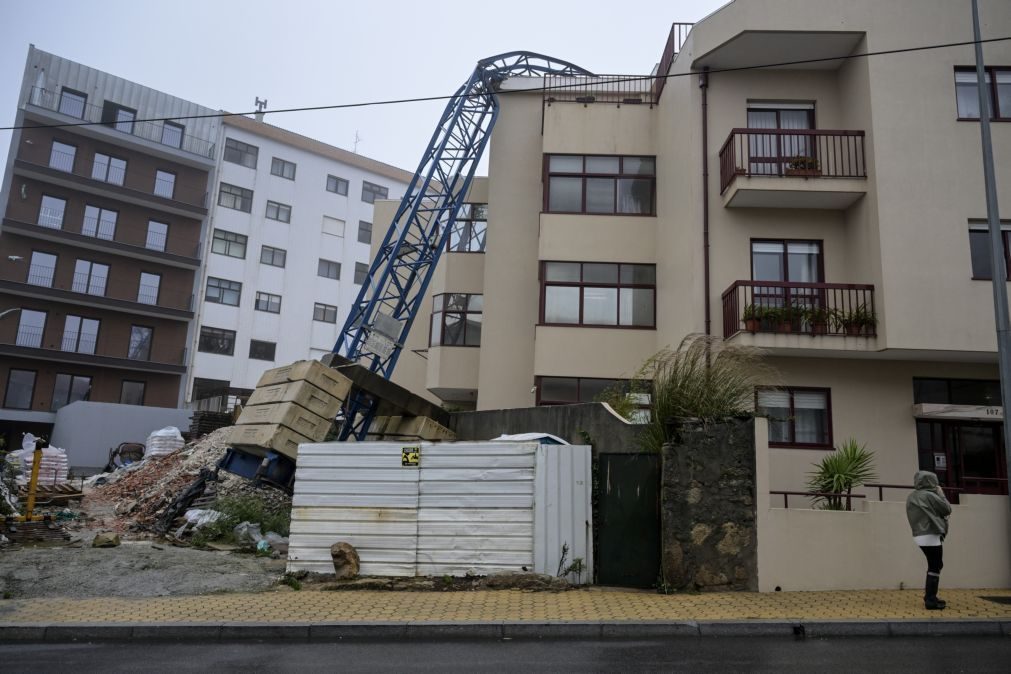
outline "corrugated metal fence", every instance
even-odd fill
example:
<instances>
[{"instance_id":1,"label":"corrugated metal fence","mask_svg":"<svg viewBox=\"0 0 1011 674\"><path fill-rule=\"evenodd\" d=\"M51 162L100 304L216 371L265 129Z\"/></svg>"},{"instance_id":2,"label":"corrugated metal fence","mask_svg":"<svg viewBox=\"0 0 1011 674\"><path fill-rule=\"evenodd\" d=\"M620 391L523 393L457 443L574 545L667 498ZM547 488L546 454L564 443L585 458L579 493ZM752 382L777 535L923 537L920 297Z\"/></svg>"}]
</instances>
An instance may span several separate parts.
<instances>
[{"instance_id":1,"label":"corrugated metal fence","mask_svg":"<svg viewBox=\"0 0 1011 674\"><path fill-rule=\"evenodd\" d=\"M589 446L544 446L534 443L487 443L318 443L299 446L288 562L288 571L332 572L329 547L339 541L347 541L359 551L362 575L457 575L526 570L556 574L564 543L568 548L567 565L577 558L584 559L583 582L592 578L592 549L590 497L591 475ZM402 455L404 447L421 447L417 466L404 466Z\"/></svg>"}]
</instances>

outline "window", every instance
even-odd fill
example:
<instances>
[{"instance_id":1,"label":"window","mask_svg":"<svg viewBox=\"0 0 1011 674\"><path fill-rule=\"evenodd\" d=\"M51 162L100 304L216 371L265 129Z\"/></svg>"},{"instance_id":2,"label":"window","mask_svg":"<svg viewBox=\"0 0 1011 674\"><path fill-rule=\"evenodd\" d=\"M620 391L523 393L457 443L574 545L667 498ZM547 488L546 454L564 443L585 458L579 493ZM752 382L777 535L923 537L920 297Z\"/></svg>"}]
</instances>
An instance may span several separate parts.
<instances>
[{"instance_id":1,"label":"window","mask_svg":"<svg viewBox=\"0 0 1011 674\"><path fill-rule=\"evenodd\" d=\"M261 292L256 292L254 310L272 313L279 313L281 305L281 296L273 294Z\"/></svg>"},{"instance_id":2,"label":"window","mask_svg":"<svg viewBox=\"0 0 1011 674\"><path fill-rule=\"evenodd\" d=\"M388 188L363 180L361 200L367 203L373 203L378 199L388 199Z\"/></svg>"},{"instance_id":3,"label":"window","mask_svg":"<svg viewBox=\"0 0 1011 674\"><path fill-rule=\"evenodd\" d=\"M212 243L212 252L245 260L247 243L247 236L214 228Z\"/></svg>"},{"instance_id":4,"label":"window","mask_svg":"<svg viewBox=\"0 0 1011 674\"><path fill-rule=\"evenodd\" d=\"M355 276L354 283L358 285L363 285L368 277L369 267L366 263L355 262Z\"/></svg>"},{"instance_id":5,"label":"window","mask_svg":"<svg viewBox=\"0 0 1011 674\"><path fill-rule=\"evenodd\" d=\"M53 140L49 162L49 167L58 170L68 172L72 172L76 153L76 147L72 145Z\"/></svg>"},{"instance_id":6,"label":"window","mask_svg":"<svg viewBox=\"0 0 1011 674\"><path fill-rule=\"evenodd\" d=\"M276 343L256 340L251 340L249 350L249 358L253 359L271 361L275 360Z\"/></svg>"},{"instance_id":7,"label":"window","mask_svg":"<svg viewBox=\"0 0 1011 674\"><path fill-rule=\"evenodd\" d=\"M149 219L145 247L152 250L164 251L166 247L167 239L168 224Z\"/></svg>"},{"instance_id":8,"label":"window","mask_svg":"<svg viewBox=\"0 0 1011 674\"><path fill-rule=\"evenodd\" d=\"M481 341L483 294L442 294L434 296L431 324L430 346L479 346Z\"/></svg>"},{"instance_id":9,"label":"window","mask_svg":"<svg viewBox=\"0 0 1011 674\"><path fill-rule=\"evenodd\" d=\"M238 306L240 302L242 283L214 277L209 277L207 283L206 298L206 302L219 303L234 306Z\"/></svg>"},{"instance_id":10,"label":"window","mask_svg":"<svg viewBox=\"0 0 1011 674\"><path fill-rule=\"evenodd\" d=\"M99 296L104 296L105 292L109 269L108 265L92 262L87 260L77 259L75 266L75 271L72 286L72 290L76 292Z\"/></svg>"},{"instance_id":11,"label":"window","mask_svg":"<svg viewBox=\"0 0 1011 674\"><path fill-rule=\"evenodd\" d=\"M1011 67L986 67L984 73L988 104L992 120L1011 121ZM958 119L978 120L980 116L976 69L958 67L955 71L955 87Z\"/></svg>"},{"instance_id":12,"label":"window","mask_svg":"<svg viewBox=\"0 0 1011 674\"><path fill-rule=\"evenodd\" d=\"M112 102L106 101L103 107L102 120L105 123L113 126L117 131L132 134L136 117L136 110Z\"/></svg>"},{"instance_id":13,"label":"window","mask_svg":"<svg viewBox=\"0 0 1011 674\"><path fill-rule=\"evenodd\" d=\"M451 229L447 241L447 252L468 252L481 253L485 252L487 225L487 204L463 204Z\"/></svg>"},{"instance_id":14,"label":"window","mask_svg":"<svg viewBox=\"0 0 1011 674\"><path fill-rule=\"evenodd\" d=\"M183 125L174 122L164 121L162 129L161 143L165 145L177 148L181 148L185 129Z\"/></svg>"},{"instance_id":15,"label":"window","mask_svg":"<svg viewBox=\"0 0 1011 674\"><path fill-rule=\"evenodd\" d=\"M62 227L66 204L66 199L43 195L41 201L41 205L38 220L40 226L56 229L61 229Z\"/></svg>"},{"instance_id":16,"label":"window","mask_svg":"<svg viewBox=\"0 0 1011 674\"><path fill-rule=\"evenodd\" d=\"M358 242L367 244L371 244L372 238L372 223L364 221L359 221L358 234Z\"/></svg>"},{"instance_id":17,"label":"window","mask_svg":"<svg viewBox=\"0 0 1011 674\"><path fill-rule=\"evenodd\" d=\"M322 233L340 237L343 237L344 233L345 222L339 219L327 216L323 216L322 225Z\"/></svg>"},{"instance_id":18,"label":"window","mask_svg":"<svg viewBox=\"0 0 1011 674\"><path fill-rule=\"evenodd\" d=\"M914 404L970 405L991 407L1002 405L1002 399L999 380L955 379L913 378Z\"/></svg>"},{"instance_id":19,"label":"window","mask_svg":"<svg viewBox=\"0 0 1011 674\"><path fill-rule=\"evenodd\" d=\"M155 305L158 303L161 275L151 273L141 272L138 290L137 302L150 305Z\"/></svg>"},{"instance_id":20,"label":"window","mask_svg":"<svg viewBox=\"0 0 1011 674\"><path fill-rule=\"evenodd\" d=\"M338 280L340 279L341 267L340 263L323 259L319 259L318 264L318 276Z\"/></svg>"},{"instance_id":21,"label":"window","mask_svg":"<svg viewBox=\"0 0 1011 674\"><path fill-rule=\"evenodd\" d=\"M30 409L32 402L36 377L36 371L14 369L10 368L3 407L17 409Z\"/></svg>"},{"instance_id":22,"label":"window","mask_svg":"<svg viewBox=\"0 0 1011 674\"><path fill-rule=\"evenodd\" d=\"M176 177L174 173L161 170L156 170L153 194L170 199L173 199L174 193L175 181Z\"/></svg>"},{"instance_id":23,"label":"window","mask_svg":"<svg viewBox=\"0 0 1011 674\"><path fill-rule=\"evenodd\" d=\"M271 164L271 174L285 178L285 179L294 180L295 178L296 165L295 164L273 156Z\"/></svg>"},{"instance_id":24,"label":"window","mask_svg":"<svg viewBox=\"0 0 1011 674\"><path fill-rule=\"evenodd\" d=\"M224 161L238 164L255 169L258 157L258 147L230 138L226 138L223 157Z\"/></svg>"},{"instance_id":25,"label":"window","mask_svg":"<svg viewBox=\"0 0 1011 674\"><path fill-rule=\"evenodd\" d=\"M286 263L286 252L285 250L264 245L261 249L260 263L283 268Z\"/></svg>"},{"instance_id":26,"label":"window","mask_svg":"<svg viewBox=\"0 0 1011 674\"><path fill-rule=\"evenodd\" d=\"M655 157L614 156L546 155L547 187L545 191L545 208L547 212L570 213L655 215Z\"/></svg>"},{"instance_id":27,"label":"window","mask_svg":"<svg viewBox=\"0 0 1011 674\"><path fill-rule=\"evenodd\" d=\"M267 201L266 208L266 218L283 222L288 223L290 222L291 210L291 206L271 201Z\"/></svg>"},{"instance_id":28,"label":"window","mask_svg":"<svg viewBox=\"0 0 1011 674\"><path fill-rule=\"evenodd\" d=\"M120 404L135 405L139 406L144 404L146 382L137 381L123 380L121 389Z\"/></svg>"},{"instance_id":29,"label":"window","mask_svg":"<svg viewBox=\"0 0 1011 674\"><path fill-rule=\"evenodd\" d=\"M542 267L542 323L560 325L642 327L655 328L655 265L598 263L558 262L543 262Z\"/></svg>"},{"instance_id":30,"label":"window","mask_svg":"<svg viewBox=\"0 0 1011 674\"><path fill-rule=\"evenodd\" d=\"M33 348L42 348L44 331L47 317L47 312L26 309L22 309L20 313L18 330L16 340L16 345Z\"/></svg>"},{"instance_id":31,"label":"window","mask_svg":"<svg viewBox=\"0 0 1011 674\"><path fill-rule=\"evenodd\" d=\"M220 183L219 190L218 205L228 208L250 213L252 204L253 191L225 183Z\"/></svg>"},{"instance_id":32,"label":"window","mask_svg":"<svg viewBox=\"0 0 1011 674\"><path fill-rule=\"evenodd\" d=\"M756 393L756 406L759 415L767 416L769 421L769 446L811 448L832 448L829 389L807 388L785 388L783 389L759 389Z\"/></svg>"},{"instance_id":33,"label":"window","mask_svg":"<svg viewBox=\"0 0 1011 674\"><path fill-rule=\"evenodd\" d=\"M60 373L56 377L51 408L54 412L71 403L82 400L88 400L91 388L91 377Z\"/></svg>"},{"instance_id":34,"label":"window","mask_svg":"<svg viewBox=\"0 0 1011 674\"><path fill-rule=\"evenodd\" d=\"M33 250L27 278L27 284L46 287L52 287L53 280L57 259L57 255Z\"/></svg>"},{"instance_id":35,"label":"window","mask_svg":"<svg viewBox=\"0 0 1011 674\"><path fill-rule=\"evenodd\" d=\"M94 179L122 186L124 182L127 165L126 160L95 152L92 173L91 177Z\"/></svg>"},{"instance_id":36,"label":"window","mask_svg":"<svg viewBox=\"0 0 1011 674\"><path fill-rule=\"evenodd\" d=\"M82 234L106 240L114 240L115 233L118 216L118 212L90 205L86 205L82 228Z\"/></svg>"},{"instance_id":37,"label":"window","mask_svg":"<svg viewBox=\"0 0 1011 674\"><path fill-rule=\"evenodd\" d=\"M151 347L153 339L153 328L149 327L132 325L127 358L134 360L150 360L151 351Z\"/></svg>"},{"instance_id":38,"label":"window","mask_svg":"<svg viewBox=\"0 0 1011 674\"><path fill-rule=\"evenodd\" d=\"M233 356L236 332L234 331L203 326L201 330L198 343L198 350L202 352L212 353Z\"/></svg>"},{"instance_id":39,"label":"window","mask_svg":"<svg viewBox=\"0 0 1011 674\"><path fill-rule=\"evenodd\" d=\"M607 392L617 389L635 396L640 406L634 417L635 423L645 423L649 421L650 397L648 393L632 392L632 381L616 379L570 377L536 377L536 405L541 406L561 405L596 402Z\"/></svg>"},{"instance_id":40,"label":"window","mask_svg":"<svg viewBox=\"0 0 1011 674\"><path fill-rule=\"evenodd\" d=\"M332 175L327 175L326 190L341 195L346 196L348 193L349 182L345 179Z\"/></svg>"},{"instance_id":41,"label":"window","mask_svg":"<svg viewBox=\"0 0 1011 674\"><path fill-rule=\"evenodd\" d=\"M100 321L73 315L66 315L65 324L61 347L62 351L92 354L96 353L96 347Z\"/></svg>"},{"instance_id":42,"label":"window","mask_svg":"<svg viewBox=\"0 0 1011 674\"><path fill-rule=\"evenodd\" d=\"M67 88L63 88L60 95L58 110L59 112L76 118L83 119L86 107L87 95Z\"/></svg>"},{"instance_id":43,"label":"window","mask_svg":"<svg viewBox=\"0 0 1011 674\"><path fill-rule=\"evenodd\" d=\"M313 320L329 323L336 323L337 317L337 307L321 303L315 303L314 310Z\"/></svg>"},{"instance_id":44,"label":"window","mask_svg":"<svg viewBox=\"0 0 1011 674\"><path fill-rule=\"evenodd\" d=\"M749 173L767 175L784 175L797 157L809 158L816 162L816 150L812 136L803 134L748 134ZM814 105L810 103L767 103L749 102L747 113L748 128L756 129L795 130L808 130L814 128Z\"/></svg>"},{"instance_id":45,"label":"window","mask_svg":"<svg viewBox=\"0 0 1011 674\"><path fill-rule=\"evenodd\" d=\"M969 239L972 274L972 280L992 280L992 272L989 231L988 224L984 221L970 221L969 230ZM1001 221L1001 236L1004 246L1004 258L1009 274L1007 278L1011 278L1011 225L1011 221Z\"/></svg>"}]
</instances>

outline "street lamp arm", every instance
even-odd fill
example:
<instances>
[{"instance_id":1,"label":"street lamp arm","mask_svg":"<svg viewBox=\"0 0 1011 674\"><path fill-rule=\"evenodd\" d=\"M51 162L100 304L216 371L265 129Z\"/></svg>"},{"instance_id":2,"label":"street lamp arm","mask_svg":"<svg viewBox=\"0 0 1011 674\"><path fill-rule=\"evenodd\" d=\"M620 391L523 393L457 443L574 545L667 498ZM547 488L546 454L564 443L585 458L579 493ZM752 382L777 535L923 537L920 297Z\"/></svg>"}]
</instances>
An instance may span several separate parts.
<instances>
[{"instance_id":1,"label":"street lamp arm","mask_svg":"<svg viewBox=\"0 0 1011 674\"><path fill-rule=\"evenodd\" d=\"M0 318L2 318L7 315L21 310L20 306L15 308L13 308L2 311L0 311Z\"/></svg>"}]
</instances>

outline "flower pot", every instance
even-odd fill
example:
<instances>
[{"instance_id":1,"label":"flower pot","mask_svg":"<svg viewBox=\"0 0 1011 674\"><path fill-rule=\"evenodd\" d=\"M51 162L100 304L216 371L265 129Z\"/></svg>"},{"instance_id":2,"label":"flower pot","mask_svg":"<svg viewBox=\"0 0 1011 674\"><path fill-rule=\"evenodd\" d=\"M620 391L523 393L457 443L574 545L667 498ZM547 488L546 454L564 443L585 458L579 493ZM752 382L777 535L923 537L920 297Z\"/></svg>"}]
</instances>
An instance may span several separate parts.
<instances>
[{"instance_id":1,"label":"flower pot","mask_svg":"<svg viewBox=\"0 0 1011 674\"><path fill-rule=\"evenodd\" d=\"M810 323L810 331L812 335L823 335L827 334L828 330L828 326L827 322L821 321Z\"/></svg>"},{"instance_id":2,"label":"flower pot","mask_svg":"<svg viewBox=\"0 0 1011 674\"><path fill-rule=\"evenodd\" d=\"M858 323L845 323L844 326L845 334L848 336L859 336L862 334L863 328L862 324Z\"/></svg>"},{"instance_id":3,"label":"flower pot","mask_svg":"<svg viewBox=\"0 0 1011 674\"><path fill-rule=\"evenodd\" d=\"M793 333L793 325L791 321L785 321L777 324L776 327L776 331L780 333Z\"/></svg>"},{"instance_id":4,"label":"flower pot","mask_svg":"<svg viewBox=\"0 0 1011 674\"><path fill-rule=\"evenodd\" d=\"M760 319L748 319L744 321L746 331L754 333L760 330L761 323Z\"/></svg>"},{"instance_id":5,"label":"flower pot","mask_svg":"<svg viewBox=\"0 0 1011 674\"><path fill-rule=\"evenodd\" d=\"M785 168L785 175L789 176L808 177L817 177L822 175L821 169L805 168Z\"/></svg>"}]
</instances>

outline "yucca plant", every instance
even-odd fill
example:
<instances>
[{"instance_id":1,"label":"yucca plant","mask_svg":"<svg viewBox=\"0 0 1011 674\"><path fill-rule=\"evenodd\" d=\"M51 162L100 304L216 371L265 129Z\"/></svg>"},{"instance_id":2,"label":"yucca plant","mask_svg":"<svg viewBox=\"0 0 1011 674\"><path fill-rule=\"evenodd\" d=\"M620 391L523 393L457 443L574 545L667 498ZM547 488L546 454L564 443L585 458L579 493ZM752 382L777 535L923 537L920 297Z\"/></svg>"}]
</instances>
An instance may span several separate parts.
<instances>
[{"instance_id":1,"label":"yucca plant","mask_svg":"<svg viewBox=\"0 0 1011 674\"><path fill-rule=\"evenodd\" d=\"M808 487L810 491L833 495L813 497L814 504L825 510L850 510L850 504L846 496L852 493L852 489L877 479L873 453L853 438L849 438L829 454L824 457L821 462L814 464L816 470L808 473Z\"/></svg>"},{"instance_id":2,"label":"yucca plant","mask_svg":"<svg viewBox=\"0 0 1011 674\"><path fill-rule=\"evenodd\" d=\"M668 441L668 422L675 418L698 418L705 422L752 413L756 386L774 383L774 370L762 364L758 350L729 345L715 338L702 335L687 335L675 351L664 350L652 357L644 366L645 378L650 379L651 417L639 437L640 444L646 451L659 451L662 445Z\"/></svg>"}]
</instances>

